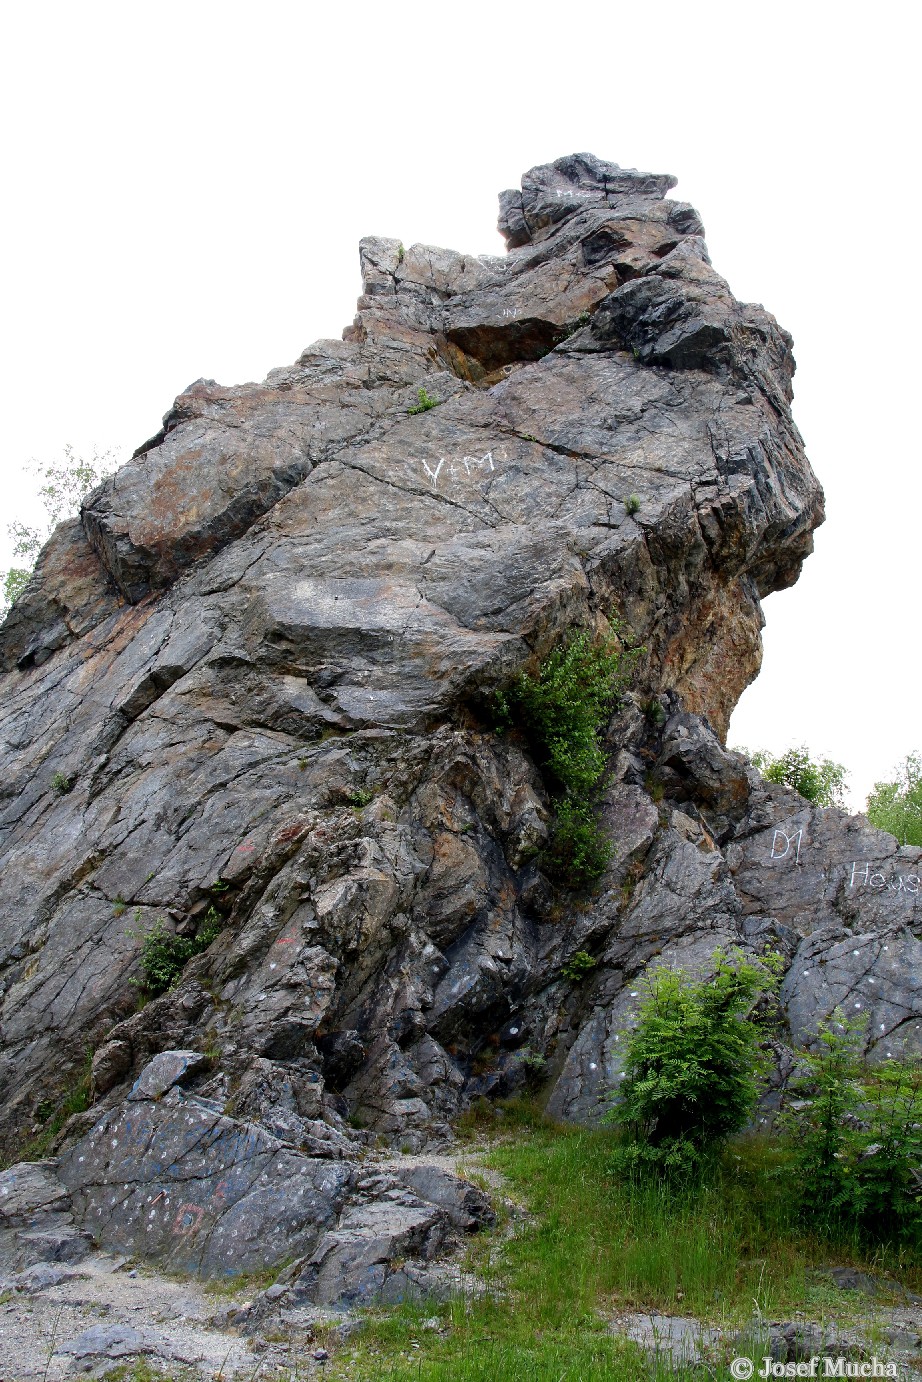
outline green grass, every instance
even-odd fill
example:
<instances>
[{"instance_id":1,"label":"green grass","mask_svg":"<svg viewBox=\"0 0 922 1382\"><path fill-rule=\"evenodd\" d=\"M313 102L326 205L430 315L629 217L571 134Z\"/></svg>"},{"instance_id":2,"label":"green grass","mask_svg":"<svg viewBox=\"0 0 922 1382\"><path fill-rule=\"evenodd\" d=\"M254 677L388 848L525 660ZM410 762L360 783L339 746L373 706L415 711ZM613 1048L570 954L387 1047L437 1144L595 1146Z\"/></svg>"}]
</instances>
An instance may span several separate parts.
<instances>
[{"instance_id":1,"label":"green grass","mask_svg":"<svg viewBox=\"0 0 922 1382\"><path fill-rule=\"evenodd\" d=\"M474 1241L470 1257L471 1279L486 1283L486 1294L470 1292L448 1303L424 1303L373 1314L361 1338L335 1354L329 1377L412 1382L572 1382L683 1376L608 1333L606 1321L618 1313L639 1310L693 1316L721 1327L758 1332L759 1319L790 1318L796 1311L820 1322L868 1309L865 1299L835 1289L823 1269L849 1263L919 1284L919 1268L896 1251L867 1256L852 1241L827 1242L809 1236L791 1221L785 1156L778 1146L757 1137L735 1142L711 1183L673 1190L659 1183L627 1184L610 1174L614 1133L551 1126L524 1100L506 1107L501 1123L515 1131L487 1155L487 1164L502 1173L507 1191L528 1215ZM423 1330L422 1320L438 1315L443 1328Z\"/></svg>"}]
</instances>

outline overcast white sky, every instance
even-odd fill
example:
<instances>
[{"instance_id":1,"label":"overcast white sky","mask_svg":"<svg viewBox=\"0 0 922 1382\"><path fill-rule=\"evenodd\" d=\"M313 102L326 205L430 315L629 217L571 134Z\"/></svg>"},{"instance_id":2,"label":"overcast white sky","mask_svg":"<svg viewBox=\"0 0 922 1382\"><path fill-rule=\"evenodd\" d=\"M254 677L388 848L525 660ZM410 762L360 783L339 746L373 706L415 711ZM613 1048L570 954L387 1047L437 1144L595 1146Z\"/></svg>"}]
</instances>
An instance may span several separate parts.
<instances>
[{"instance_id":1,"label":"overcast white sky","mask_svg":"<svg viewBox=\"0 0 922 1382\"><path fill-rule=\"evenodd\" d=\"M800 741L850 767L854 802L922 740L915 702L921 658L917 602L922 486L916 413L919 344L917 51L909 4L744 3L570 4L351 4L162 0L155 5L33 2L4 8L0 28L0 128L2 132L2 483L4 522L28 513L27 459L59 457L66 441L80 450L115 447L123 457L153 432L176 393L198 376L231 383L260 378L320 336L337 336L351 319L359 286L357 240L371 233L499 254L495 196L531 166L577 150L680 178L675 193L703 213L712 258L739 298L764 302L796 339L795 414L827 494L828 520L798 586L766 601L765 667L735 714L729 742L780 750Z\"/></svg>"}]
</instances>

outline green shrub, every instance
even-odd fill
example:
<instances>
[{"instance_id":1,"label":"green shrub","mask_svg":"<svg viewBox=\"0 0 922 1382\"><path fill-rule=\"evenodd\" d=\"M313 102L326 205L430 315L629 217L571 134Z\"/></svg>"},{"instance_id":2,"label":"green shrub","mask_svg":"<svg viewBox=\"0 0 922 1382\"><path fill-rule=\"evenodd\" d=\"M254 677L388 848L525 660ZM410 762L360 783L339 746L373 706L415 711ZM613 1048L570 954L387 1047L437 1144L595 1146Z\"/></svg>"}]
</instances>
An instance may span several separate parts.
<instances>
[{"instance_id":1,"label":"green shrub","mask_svg":"<svg viewBox=\"0 0 922 1382\"><path fill-rule=\"evenodd\" d=\"M757 751L751 755L751 760L765 780L791 787L806 799L820 806L843 806L848 774L843 766L821 757L813 760L806 746L795 747L776 757L765 751Z\"/></svg>"},{"instance_id":2,"label":"green shrub","mask_svg":"<svg viewBox=\"0 0 922 1382\"><path fill-rule=\"evenodd\" d=\"M614 854L613 846L606 837L600 825L595 804L590 800L581 801L568 794L555 802L555 814L548 845L542 855L542 865L550 876L576 889L587 887L601 877Z\"/></svg>"},{"instance_id":3,"label":"green shrub","mask_svg":"<svg viewBox=\"0 0 922 1382\"><path fill-rule=\"evenodd\" d=\"M624 502L625 511L630 516L635 515L639 510L641 506L641 501L638 495L632 493Z\"/></svg>"},{"instance_id":4,"label":"green shrub","mask_svg":"<svg viewBox=\"0 0 922 1382\"><path fill-rule=\"evenodd\" d=\"M53 775L51 781L51 787L57 793L62 795L70 792L73 784L71 779L65 774L57 770Z\"/></svg>"},{"instance_id":5,"label":"green shrub","mask_svg":"<svg viewBox=\"0 0 922 1382\"><path fill-rule=\"evenodd\" d=\"M540 1085L547 1073L547 1059L540 1053L526 1047L519 1052L518 1062L525 1075L526 1085L534 1090Z\"/></svg>"},{"instance_id":6,"label":"green shrub","mask_svg":"<svg viewBox=\"0 0 922 1382\"><path fill-rule=\"evenodd\" d=\"M893 781L876 783L873 791L867 799L866 814L873 825L894 835L901 844L922 846L922 756L912 752L897 770L897 776Z\"/></svg>"},{"instance_id":7,"label":"green shrub","mask_svg":"<svg viewBox=\"0 0 922 1382\"><path fill-rule=\"evenodd\" d=\"M418 403L407 410L409 415L417 415L436 407L440 404L441 400L429 395L427 391L424 387L420 387L417 394L418 398Z\"/></svg>"},{"instance_id":8,"label":"green shrub","mask_svg":"<svg viewBox=\"0 0 922 1382\"><path fill-rule=\"evenodd\" d=\"M571 982L580 982L599 962L584 950L577 950L561 968L561 976Z\"/></svg>"},{"instance_id":9,"label":"green shrub","mask_svg":"<svg viewBox=\"0 0 922 1382\"><path fill-rule=\"evenodd\" d=\"M214 907L209 907L195 935L190 937L180 936L168 928L163 918L159 918L150 929L143 933L129 931L127 934L141 941L141 962L142 978L130 981L137 987L142 988L149 996L155 996L176 985L187 962L208 948L223 928L223 919Z\"/></svg>"},{"instance_id":10,"label":"green shrub","mask_svg":"<svg viewBox=\"0 0 922 1382\"><path fill-rule=\"evenodd\" d=\"M758 1078L767 1064L760 1047L763 1034L752 1012L757 998L776 987L776 963L770 959L756 965L738 952L728 956L719 950L714 952L714 974L699 980L680 969L654 969L643 980L644 995L635 1029L627 1037L624 1073L609 1119L623 1129L623 1141L616 1154L616 1168L623 1172L654 1170L670 1174L697 1173L718 1156L729 1138L745 1126L752 1114L758 1092Z\"/></svg>"},{"instance_id":11,"label":"green shrub","mask_svg":"<svg viewBox=\"0 0 922 1382\"><path fill-rule=\"evenodd\" d=\"M781 1119L792 1149L793 1186L801 1214L825 1232L858 1230L862 1237L876 1241L922 1238L922 1060L893 1059L869 1068L861 1058L860 1035L863 1024L848 1023L839 1009L819 1029L819 1050L803 1054L809 1098L794 1104Z\"/></svg>"},{"instance_id":12,"label":"green shrub","mask_svg":"<svg viewBox=\"0 0 922 1382\"><path fill-rule=\"evenodd\" d=\"M522 672L507 691L496 694L495 705L499 730L516 723L524 732L537 761L549 780L556 809L550 844L543 861L548 870L573 887L582 887L600 877L612 854L611 847L600 830L597 818L597 803L607 763L601 737L602 731L632 673L641 649L625 648L619 640L620 624L613 620L612 632L599 638L581 630L548 655L535 677Z\"/></svg>"}]
</instances>

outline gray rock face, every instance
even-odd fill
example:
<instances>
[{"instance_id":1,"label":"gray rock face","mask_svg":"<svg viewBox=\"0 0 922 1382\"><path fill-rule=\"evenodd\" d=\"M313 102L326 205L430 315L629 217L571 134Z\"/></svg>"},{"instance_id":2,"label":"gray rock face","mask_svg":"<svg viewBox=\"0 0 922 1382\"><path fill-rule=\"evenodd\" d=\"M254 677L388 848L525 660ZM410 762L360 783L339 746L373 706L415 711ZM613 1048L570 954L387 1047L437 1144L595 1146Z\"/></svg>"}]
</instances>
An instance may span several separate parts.
<instances>
[{"instance_id":1,"label":"gray rock face","mask_svg":"<svg viewBox=\"0 0 922 1382\"><path fill-rule=\"evenodd\" d=\"M31 1163L20 1163L0 1173L0 1273L19 1273L27 1289L42 1277L23 1275L43 1265L78 1262L91 1248L91 1236L74 1222L73 1207L67 1188L60 1179L53 1160Z\"/></svg>"},{"instance_id":2,"label":"gray rock face","mask_svg":"<svg viewBox=\"0 0 922 1382\"><path fill-rule=\"evenodd\" d=\"M532 171L501 200L502 260L370 237L359 247L364 291L343 341L319 341L261 383L228 388L200 380L176 400L161 429L56 532L0 634L0 868L0 1138L12 1156L90 1069L91 1106L63 1129L61 1175L78 1220L110 1244L209 1274L303 1256L307 1295L410 1289L389 1262L411 1245L419 1287L432 1243L484 1215L410 1181L355 1202L354 1165L373 1139L413 1152L440 1146L468 1099L511 1093L545 1070L554 1112L591 1121L617 1085L619 1039L649 963L707 964L717 944L779 947L791 963L783 993L794 1037L809 1040L817 1019L840 1002L871 1007L874 1054L915 1045L918 858L875 830L766 785L721 742L732 708L760 665L761 597L796 580L823 506L791 414L791 340L763 308L737 303L710 263L697 213L665 196L673 181L576 154ZM553 811L524 735L492 732L491 696L577 627L604 632L615 615L644 648L633 688L607 730L612 769L601 813L616 852L598 890L577 900L540 871ZM207 916L221 931L166 992L137 1007L141 939L154 925L192 937ZM597 962L580 982L561 972L579 949Z\"/></svg>"},{"instance_id":3,"label":"gray rock face","mask_svg":"<svg viewBox=\"0 0 922 1382\"><path fill-rule=\"evenodd\" d=\"M310 1249L341 1210L353 1171L346 1162L305 1157L258 1127L222 1115L212 1102L171 1089L158 1101L138 1096L138 1085L156 1087L165 1056L149 1064L127 1100L107 1115L65 1155L58 1170L80 1218L105 1248L155 1258L173 1268L209 1276L257 1270Z\"/></svg>"}]
</instances>

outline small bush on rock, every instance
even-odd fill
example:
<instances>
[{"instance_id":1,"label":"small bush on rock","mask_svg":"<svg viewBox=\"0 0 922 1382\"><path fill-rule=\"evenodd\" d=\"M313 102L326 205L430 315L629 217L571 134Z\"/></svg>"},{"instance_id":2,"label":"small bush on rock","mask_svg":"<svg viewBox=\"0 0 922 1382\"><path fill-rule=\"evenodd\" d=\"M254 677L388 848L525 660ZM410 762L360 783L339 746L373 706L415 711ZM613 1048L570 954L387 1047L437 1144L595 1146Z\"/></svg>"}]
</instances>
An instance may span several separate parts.
<instances>
[{"instance_id":1,"label":"small bush on rock","mask_svg":"<svg viewBox=\"0 0 922 1382\"><path fill-rule=\"evenodd\" d=\"M641 650L624 646L620 624L613 620L611 633L595 637L587 631L578 632L544 659L536 677L522 672L508 691L496 695L496 710L500 729L516 723L527 736L537 760L555 790L555 823L544 863L550 872L573 887L585 886L600 877L611 856L611 846L602 833L597 818L597 803L607 763L600 735L631 675Z\"/></svg>"},{"instance_id":2,"label":"small bush on rock","mask_svg":"<svg viewBox=\"0 0 922 1382\"><path fill-rule=\"evenodd\" d=\"M420 387L417 392L418 403L407 409L408 415L417 415L434 408L442 401L437 398L430 395L424 387Z\"/></svg>"},{"instance_id":3,"label":"small bush on rock","mask_svg":"<svg viewBox=\"0 0 922 1382\"><path fill-rule=\"evenodd\" d=\"M655 969L642 981L646 992L635 1028L627 1036L624 1075L609 1120L621 1127L624 1137L616 1152L615 1167L621 1173L653 1171L670 1175L696 1174L715 1161L728 1139L750 1120L758 1092L758 1078L767 1065L760 1045L764 1036L753 1011L758 998L776 987L776 964L771 956L756 965L739 952L728 955L718 949L714 954L714 973L699 980L680 969Z\"/></svg>"},{"instance_id":4,"label":"small bush on rock","mask_svg":"<svg viewBox=\"0 0 922 1382\"><path fill-rule=\"evenodd\" d=\"M598 965L598 961L584 950L578 950L567 960L561 968L562 977L572 982L579 982Z\"/></svg>"},{"instance_id":5,"label":"small bush on rock","mask_svg":"<svg viewBox=\"0 0 922 1382\"><path fill-rule=\"evenodd\" d=\"M174 986L188 961L208 948L223 928L223 920L214 907L209 907L195 935L190 937L181 936L170 930L161 917L144 933L130 932L126 933L141 941L141 962L142 978L130 981L137 987L142 988L149 996L155 996Z\"/></svg>"}]
</instances>

